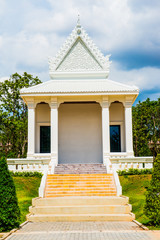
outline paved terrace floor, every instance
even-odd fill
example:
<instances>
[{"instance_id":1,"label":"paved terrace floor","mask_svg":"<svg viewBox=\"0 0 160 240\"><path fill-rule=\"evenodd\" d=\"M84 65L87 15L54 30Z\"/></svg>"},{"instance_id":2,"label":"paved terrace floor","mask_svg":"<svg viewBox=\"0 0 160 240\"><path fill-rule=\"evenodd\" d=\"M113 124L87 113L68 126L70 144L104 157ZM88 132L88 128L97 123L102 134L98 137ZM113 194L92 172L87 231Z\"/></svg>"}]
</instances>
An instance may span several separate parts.
<instances>
[{"instance_id":1,"label":"paved terrace floor","mask_svg":"<svg viewBox=\"0 0 160 240\"><path fill-rule=\"evenodd\" d=\"M57 222L33 223L29 222L17 231L9 236L6 240L149 240L153 239L156 240L160 239L160 235L151 231L146 231L139 227L136 223L132 222Z\"/></svg>"}]
</instances>

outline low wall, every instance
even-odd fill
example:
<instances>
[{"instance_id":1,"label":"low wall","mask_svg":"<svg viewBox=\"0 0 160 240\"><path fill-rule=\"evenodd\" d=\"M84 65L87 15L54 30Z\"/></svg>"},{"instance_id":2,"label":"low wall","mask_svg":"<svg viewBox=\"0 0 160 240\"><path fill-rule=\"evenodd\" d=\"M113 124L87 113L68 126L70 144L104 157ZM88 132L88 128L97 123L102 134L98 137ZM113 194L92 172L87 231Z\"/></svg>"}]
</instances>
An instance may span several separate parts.
<instances>
[{"instance_id":1,"label":"low wall","mask_svg":"<svg viewBox=\"0 0 160 240\"><path fill-rule=\"evenodd\" d=\"M32 159L23 158L19 159L7 159L8 166L10 171L18 172L27 171L36 171L41 172L43 173L48 167L50 160L50 158L40 158ZM116 156L111 158L110 159L112 165L111 168L115 170L122 170L131 168L148 169L153 167L153 157L131 157L129 158L121 156L120 157Z\"/></svg>"},{"instance_id":2,"label":"low wall","mask_svg":"<svg viewBox=\"0 0 160 240\"><path fill-rule=\"evenodd\" d=\"M50 159L32 159L22 158L20 159L7 159L7 162L9 170L15 172L24 172L22 171L34 172L36 171L41 172L43 173L47 168L48 170L48 164L49 166Z\"/></svg>"},{"instance_id":3,"label":"low wall","mask_svg":"<svg viewBox=\"0 0 160 240\"><path fill-rule=\"evenodd\" d=\"M115 157L114 159L114 157L110 159L112 166L113 169L118 170L122 170L131 168L148 169L152 168L153 166L153 157L133 157L129 158L125 157L117 157L119 156Z\"/></svg>"}]
</instances>

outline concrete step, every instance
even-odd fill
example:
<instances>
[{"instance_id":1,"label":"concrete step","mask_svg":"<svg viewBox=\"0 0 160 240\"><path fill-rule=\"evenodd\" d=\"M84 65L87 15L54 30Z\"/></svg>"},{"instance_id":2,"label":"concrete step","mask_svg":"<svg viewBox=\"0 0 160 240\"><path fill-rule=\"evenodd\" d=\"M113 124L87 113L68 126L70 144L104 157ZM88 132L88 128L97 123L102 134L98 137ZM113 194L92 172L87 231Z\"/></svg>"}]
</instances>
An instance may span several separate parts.
<instances>
[{"instance_id":1,"label":"concrete step","mask_svg":"<svg viewBox=\"0 0 160 240\"><path fill-rule=\"evenodd\" d=\"M95 174L100 173L104 174L108 172L106 172L106 167L102 164L58 164L55 168L55 174L61 174L65 173L72 174Z\"/></svg>"},{"instance_id":2,"label":"concrete step","mask_svg":"<svg viewBox=\"0 0 160 240\"><path fill-rule=\"evenodd\" d=\"M90 187L86 186L72 186L74 187L70 186L57 186L55 187L51 186L47 186L46 189L46 191L70 191L70 190L75 191L75 190L80 191L82 190L87 191L95 190L96 191L100 190L100 191L104 190L102 191L114 191L112 190L116 191L116 188L114 187L109 187L99 186L101 187L97 186Z\"/></svg>"},{"instance_id":3,"label":"concrete step","mask_svg":"<svg viewBox=\"0 0 160 240\"><path fill-rule=\"evenodd\" d=\"M51 198L36 198L32 199L32 206L64 206L83 205L112 205L124 205L128 204L129 200L129 198L127 197L108 196L100 197L95 196L91 197L85 196L78 196L66 197L68 196L61 198L57 197Z\"/></svg>"},{"instance_id":4,"label":"concrete step","mask_svg":"<svg viewBox=\"0 0 160 240\"><path fill-rule=\"evenodd\" d=\"M75 192L79 193L78 192L86 193L84 192L93 192L97 193L100 192L98 193L116 192L116 191L115 187L114 189L107 189L109 188L105 189L101 188L102 189L89 188L85 188L87 189L81 188L82 189L78 188L69 188L67 189L63 188L59 189L55 189L49 188L51 189L46 190L46 193L54 192L57 193L55 192L64 193L68 192L70 193Z\"/></svg>"},{"instance_id":5,"label":"concrete step","mask_svg":"<svg viewBox=\"0 0 160 240\"><path fill-rule=\"evenodd\" d=\"M96 196L100 197L105 196L116 196L116 193L73 193L75 194L67 193L63 194L63 193L58 194L54 193L53 194L49 194L44 197L48 198L61 197L66 197L66 196L70 197L75 196L91 196L89 197Z\"/></svg>"},{"instance_id":6,"label":"concrete step","mask_svg":"<svg viewBox=\"0 0 160 240\"><path fill-rule=\"evenodd\" d=\"M64 186L62 187L69 187L67 186L72 187L74 187L76 185L78 188L78 186L81 187L111 187L111 188L116 186L112 183L108 184L110 183L103 184L105 183L100 184L102 183L97 184L89 183L78 182L77 185L76 183L74 184L72 182L66 183L61 184L63 183L57 184L59 183L50 183L48 184L47 182L47 187L51 188L49 187L55 188Z\"/></svg>"},{"instance_id":7,"label":"concrete step","mask_svg":"<svg viewBox=\"0 0 160 240\"><path fill-rule=\"evenodd\" d=\"M61 175L55 174L56 175L51 175L47 177L53 179L57 178L61 178L59 179L66 177L74 179L72 178L78 178L78 179L83 177L84 178L103 178L107 179L105 178L109 179L113 177L112 176L108 176L105 174L75 174L77 175L73 174L65 174Z\"/></svg>"},{"instance_id":8,"label":"concrete step","mask_svg":"<svg viewBox=\"0 0 160 240\"><path fill-rule=\"evenodd\" d=\"M27 216L27 220L33 222L72 222L91 221L131 221L135 219L135 218L134 214L64 214L38 214L34 215L32 214L28 214Z\"/></svg>"},{"instance_id":9,"label":"concrete step","mask_svg":"<svg viewBox=\"0 0 160 240\"><path fill-rule=\"evenodd\" d=\"M75 206L73 205L71 206L46 206L30 207L29 209L30 213L35 214L75 214L118 214L126 214L130 213L131 209L131 206L129 205L89 205L81 206L83 205L77 206L79 205Z\"/></svg>"},{"instance_id":10,"label":"concrete step","mask_svg":"<svg viewBox=\"0 0 160 240\"><path fill-rule=\"evenodd\" d=\"M77 174L81 175L82 174L99 174L97 173L101 174L105 174L107 172L102 171L98 171L92 172L94 171L90 172L92 171L85 171L81 172L77 172ZM60 173L67 174L75 174L73 172L69 171L64 171ZM58 174L58 172L56 171L53 173Z\"/></svg>"},{"instance_id":11,"label":"concrete step","mask_svg":"<svg viewBox=\"0 0 160 240\"><path fill-rule=\"evenodd\" d=\"M72 179L68 180L63 179L65 180L57 180L59 179L53 180L55 179L51 180L52 179L48 180L47 178L47 183L52 184L65 184L63 183L68 184L66 183L70 184L74 184L79 182L80 183L95 184L109 184L115 182L112 180L105 180L107 181L98 180L100 181L96 180L94 182L94 178L93 180L88 179L88 180L83 179L85 180L82 179L72 180L70 180Z\"/></svg>"},{"instance_id":12,"label":"concrete step","mask_svg":"<svg viewBox=\"0 0 160 240\"><path fill-rule=\"evenodd\" d=\"M106 196L104 195L109 196L110 194L112 195L116 195L116 191L100 191L102 192L96 191L87 191L89 192L85 191L87 192L81 191L69 191L71 192L67 191L66 192L64 191L65 192L61 191L57 192L59 191L55 192L47 192L47 195L46 193L45 197L49 197L57 195L58 197L58 195L65 196L65 195L68 196L68 195L75 196L93 196L91 195L96 196L101 196L102 193L102 196Z\"/></svg>"},{"instance_id":13,"label":"concrete step","mask_svg":"<svg viewBox=\"0 0 160 240\"><path fill-rule=\"evenodd\" d=\"M68 196L92 196L107 196L111 195L112 196L116 195L116 190L115 185L112 174L81 174L83 175L77 174L67 174L63 175L59 174L60 175L56 174L52 175L48 175L47 178L45 192L45 197Z\"/></svg>"}]
</instances>

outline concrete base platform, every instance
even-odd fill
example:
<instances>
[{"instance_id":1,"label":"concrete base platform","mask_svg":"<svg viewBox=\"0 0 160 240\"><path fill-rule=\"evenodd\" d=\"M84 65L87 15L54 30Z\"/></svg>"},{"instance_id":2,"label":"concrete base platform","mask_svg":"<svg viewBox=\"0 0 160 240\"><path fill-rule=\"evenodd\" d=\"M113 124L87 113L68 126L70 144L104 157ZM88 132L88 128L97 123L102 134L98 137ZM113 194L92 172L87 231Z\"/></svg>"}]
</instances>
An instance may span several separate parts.
<instances>
[{"instance_id":1,"label":"concrete base platform","mask_svg":"<svg viewBox=\"0 0 160 240\"><path fill-rule=\"evenodd\" d=\"M158 240L160 235L158 233L153 235L151 231L146 231L139 227L136 223L132 222L121 222L115 221L117 222L53 222L55 223L47 222L41 222L35 223L29 222L17 231L11 234L6 240L44 240L49 240L53 239L60 240L64 239L67 240L97 240L101 239L110 240L136 240L134 239L141 240Z\"/></svg>"},{"instance_id":2,"label":"concrete base platform","mask_svg":"<svg viewBox=\"0 0 160 240\"><path fill-rule=\"evenodd\" d=\"M32 207L30 207L30 214L27 215L27 220L34 222L75 222L80 221L78 222L89 221L131 221L136 218L131 212L131 205L127 202L130 200L126 197L97 197L88 197L68 197L46 198L39 198L33 199L32 203Z\"/></svg>"}]
</instances>

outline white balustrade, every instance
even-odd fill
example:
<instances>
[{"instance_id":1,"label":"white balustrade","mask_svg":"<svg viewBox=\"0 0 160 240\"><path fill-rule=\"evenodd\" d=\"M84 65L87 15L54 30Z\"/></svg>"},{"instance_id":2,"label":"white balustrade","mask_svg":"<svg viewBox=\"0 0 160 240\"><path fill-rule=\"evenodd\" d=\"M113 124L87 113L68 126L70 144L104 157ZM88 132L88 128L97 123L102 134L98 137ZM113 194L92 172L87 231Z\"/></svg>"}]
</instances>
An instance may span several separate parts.
<instances>
[{"instance_id":1,"label":"white balustrade","mask_svg":"<svg viewBox=\"0 0 160 240\"><path fill-rule=\"evenodd\" d=\"M110 160L112 164L113 169L118 170L123 170L131 168L136 169L136 168L141 169L149 169L153 167L153 157L129 157L131 158L126 157L122 157L121 152L119 157L118 154L112 155L112 158L111 156Z\"/></svg>"},{"instance_id":2,"label":"white balustrade","mask_svg":"<svg viewBox=\"0 0 160 240\"><path fill-rule=\"evenodd\" d=\"M46 158L42 159L38 159L38 158L34 160L33 159L29 159L25 158L27 159L7 159L7 162L9 170L15 172L41 172L43 173L48 167L48 165L50 161L51 160Z\"/></svg>"}]
</instances>

